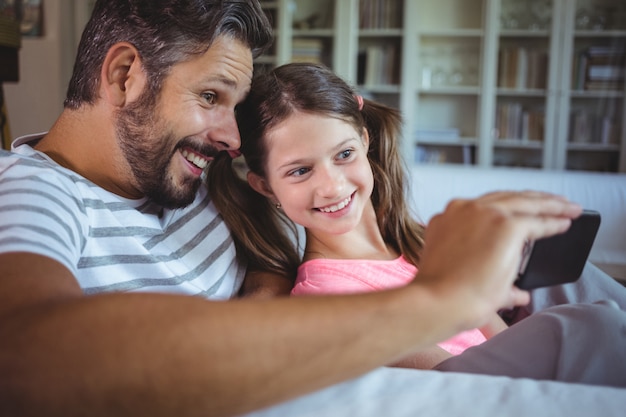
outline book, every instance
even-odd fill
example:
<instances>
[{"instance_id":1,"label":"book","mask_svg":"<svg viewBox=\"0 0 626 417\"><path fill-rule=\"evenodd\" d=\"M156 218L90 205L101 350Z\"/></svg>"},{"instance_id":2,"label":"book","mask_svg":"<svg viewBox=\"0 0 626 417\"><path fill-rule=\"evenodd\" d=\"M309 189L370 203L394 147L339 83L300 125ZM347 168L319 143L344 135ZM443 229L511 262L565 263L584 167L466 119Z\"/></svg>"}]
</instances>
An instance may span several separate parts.
<instances>
[{"instance_id":1,"label":"book","mask_svg":"<svg viewBox=\"0 0 626 417\"><path fill-rule=\"evenodd\" d=\"M591 116L588 112L584 111L573 111L570 117L570 136L569 141L575 143L588 143L592 142L592 120Z\"/></svg>"},{"instance_id":2,"label":"book","mask_svg":"<svg viewBox=\"0 0 626 417\"><path fill-rule=\"evenodd\" d=\"M322 62L323 42L320 38L294 38L292 41L292 62L307 62L320 63Z\"/></svg>"},{"instance_id":3,"label":"book","mask_svg":"<svg viewBox=\"0 0 626 417\"><path fill-rule=\"evenodd\" d=\"M585 90L596 90L615 91L619 91L624 90L625 86L624 79L620 80L591 80L585 81L584 86Z\"/></svg>"},{"instance_id":4,"label":"book","mask_svg":"<svg viewBox=\"0 0 626 417\"><path fill-rule=\"evenodd\" d=\"M607 81L612 80L617 81L625 79L626 67L617 65L590 65L588 69L587 78L590 80L605 80Z\"/></svg>"},{"instance_id":5,"label":"book","mask_svg":"<svg viewBox=\"0 0 626 417\"><path fill-rule=\"evenodd\" d=\"M593 90L623 90L626 77L626 51L623 47L617 46L593 45L578 52L575 63L573 84L572 87L576 89Z\"/></svg>"},{"instance_id":6,"label":"book","mask_svg":"<svg viewBox=\"0 0 626 417\"><path fill-rule=\"evenodd\" d=\"M402 21L402 1L398 0L359 0L359 27L362 29L379 29L400 28Z\"/></svg>"},{"instance_id":7,"label":"book","mask_svg":"<svg viewBox=\"0 0 626 417\"><path fill-rule=\"evenodd\" d=\"M357 79L362 80L362 84L367 86L388 85L397 84L399 80L399 67L398 62L397 49L394 44L386 43L388 44L371 44L366 46L358 58L358 70Z\"/></svg>"},{"instance_id":8,"label":"book","mask_svg":"<svg viewBox=\"0 0 626 417\"><path fill-rule=\"evenodd\" d=\"M545 89L547 81L548 62L548 55L546 51L538 48L529 48L518 46L512 47L504 47L499 50L498 65L498 87L516 89Z\"/></svg>"}]
</instances>

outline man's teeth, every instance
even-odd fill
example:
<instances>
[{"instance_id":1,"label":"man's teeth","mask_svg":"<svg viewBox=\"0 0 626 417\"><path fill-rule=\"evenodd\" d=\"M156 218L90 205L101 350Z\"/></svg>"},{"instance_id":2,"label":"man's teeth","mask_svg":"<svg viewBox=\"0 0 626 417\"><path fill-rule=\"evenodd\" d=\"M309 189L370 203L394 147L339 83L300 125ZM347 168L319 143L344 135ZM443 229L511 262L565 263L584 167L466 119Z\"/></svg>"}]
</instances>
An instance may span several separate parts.
<instances>
[{"instance_id":1,"label":"man's teeth","mask_svg":"<svg viewBox=\"0 0 626 417\"><path fill-rule=\"evenodd\" d=\"M194 153L190 152L186 150L182 150L182 154L187 160L195 165L200 168L203 169L208 165L208 161L204 158Z\"/></svg>"},{"instance_id":2,"label":"man's teeth","mask_svg":"<svg viewBox=\"0 0 626 417\"><path fill-rule=\"evenodd\" d=\"M351 196L336 205L333 205L329 207L321 208L319 210L326 213L330 213L335 212L344 208L349 204L351 200Z\"/></svg>"}]
</instances>

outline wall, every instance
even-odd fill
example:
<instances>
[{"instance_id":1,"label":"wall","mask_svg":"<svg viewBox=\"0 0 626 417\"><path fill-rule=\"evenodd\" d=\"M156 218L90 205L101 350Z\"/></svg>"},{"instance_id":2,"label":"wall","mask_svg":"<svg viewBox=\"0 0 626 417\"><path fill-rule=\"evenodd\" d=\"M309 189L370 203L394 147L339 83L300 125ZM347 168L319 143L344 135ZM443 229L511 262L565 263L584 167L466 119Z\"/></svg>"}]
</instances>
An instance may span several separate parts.
<instances>
[{"instance_id":1,"label":"wall","mask_svg":"<svg viewBox=\"0 0 626 417\"><path fill-rule=\"evenodd\" d=\"M48 130L62 110L66 89L71 73L75 53L74 0L44 0L44 36L39 38L23 38L19 54L20 78L19 83L7 83L3 84L11 133L14 137Z\"/></svg>"},{"instance_id":2,"label":"wall","mask_svg":"<svg viewBox=\"0 0 626 417\"><path fill-rule=\"evenodd\" d=\"M495 190L535 190L562 195L588 209L599 211L602 216L601 224L589 257L590 261L626 286L626 174L573 171L537 170L525 168L508 168L502 167L486 168L452 165L421 164L411 167L409 201L419 219L426 223L437 213L443 210L452 198L473 198Z\"/></svg>"}]
</instances>

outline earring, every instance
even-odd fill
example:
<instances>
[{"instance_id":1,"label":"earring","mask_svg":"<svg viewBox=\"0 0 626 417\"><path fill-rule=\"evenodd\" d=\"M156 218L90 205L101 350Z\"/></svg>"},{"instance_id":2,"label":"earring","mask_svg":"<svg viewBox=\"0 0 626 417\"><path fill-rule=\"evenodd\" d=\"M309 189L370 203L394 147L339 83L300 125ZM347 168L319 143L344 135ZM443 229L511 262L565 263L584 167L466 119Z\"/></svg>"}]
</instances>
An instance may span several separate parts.
<instances>
[{"instance_id":1,"label":"earring","mask_svg":"<svg viewBox=\"0 0 626 417\"><path fill-rule=\"evenodd\" d=\"M276 203L275 205L276 209L281 209L281 207L282 207L280 203Z\"/></svg>"}]
</instances>

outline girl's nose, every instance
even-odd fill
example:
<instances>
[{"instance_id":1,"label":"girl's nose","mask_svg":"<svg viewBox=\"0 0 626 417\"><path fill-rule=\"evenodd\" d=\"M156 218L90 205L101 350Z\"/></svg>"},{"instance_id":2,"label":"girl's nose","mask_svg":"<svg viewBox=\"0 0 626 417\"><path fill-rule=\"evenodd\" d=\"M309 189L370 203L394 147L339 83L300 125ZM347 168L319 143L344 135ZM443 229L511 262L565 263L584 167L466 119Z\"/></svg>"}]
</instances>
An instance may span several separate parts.
<instances>
[{"instance_id":1,"label":"girl's nose","mask_svg":"<svg viewBox=\"0 0 626 417\"><path fill-rule=\"evenodd\" d=\"M344 178L339 169L335 169L334 167L324 167L317 170L317 192L321 197L328 198L333 198L341 195L345 184Z\"/></svg>"}]
</instances>

